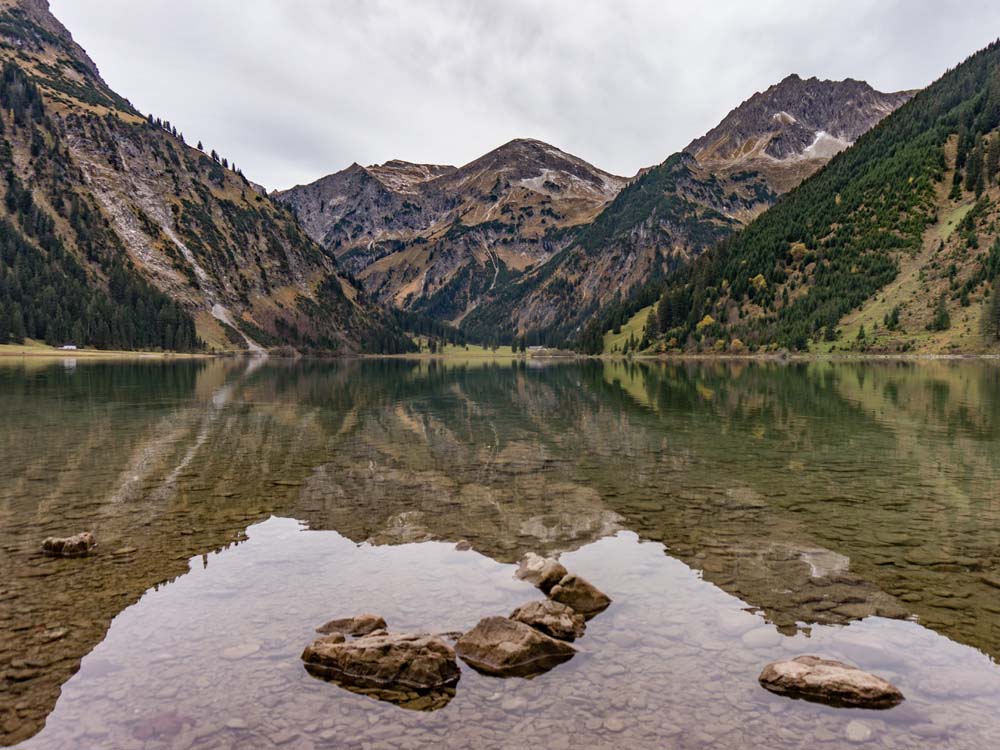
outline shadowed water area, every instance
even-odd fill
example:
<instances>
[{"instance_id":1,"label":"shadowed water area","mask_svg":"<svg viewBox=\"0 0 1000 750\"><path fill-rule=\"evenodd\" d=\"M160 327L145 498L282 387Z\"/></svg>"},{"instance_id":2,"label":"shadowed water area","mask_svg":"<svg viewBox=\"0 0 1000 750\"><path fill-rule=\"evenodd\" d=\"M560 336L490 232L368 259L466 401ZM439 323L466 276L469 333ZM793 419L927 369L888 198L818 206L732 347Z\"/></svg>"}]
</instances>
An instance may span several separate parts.
<instances>
[{"instance_id":1,"label":"shadowed water area","mask_svg":"<svg viewBox=\"0 0 1000 750\"><path fill-rule=\"evenodd\" d=\"M0 363L0 744L28 748L745 748L988 748L1000 743L1000 366L989 362L749 364L451 364L395 361L325 362ZM437 711L413 711L310 677L299 658L318 625L334 617L378 612L395 632L467 631L480 620L541 597L531 584L514 579L515 562L528 550L553 555L613 597L612 607L589 622L573 659L534 679L496 679L464 667L453 698ZM907 700L888 712L831 708L772 695L756 683L765 663L807 653L847 661L894 681ZM94 530L100 544L90 558L52 559L39 552L43 537Z\"/></svg>"}]
</instances>

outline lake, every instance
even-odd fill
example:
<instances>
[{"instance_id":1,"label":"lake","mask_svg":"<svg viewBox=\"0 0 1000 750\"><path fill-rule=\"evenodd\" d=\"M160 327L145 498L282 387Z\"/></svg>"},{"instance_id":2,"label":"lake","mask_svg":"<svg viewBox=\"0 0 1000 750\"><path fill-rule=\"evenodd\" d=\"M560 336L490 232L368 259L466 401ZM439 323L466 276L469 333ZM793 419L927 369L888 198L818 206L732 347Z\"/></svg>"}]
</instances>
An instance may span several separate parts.
<instances>
[{"instance_id":1,"label":"lake","mask_svg":"<svg viewBox=\"0 0 1000 750\"><path fill-rule=\"evenodd\" d=\"M1000 363L982 361L753 363L510 363L379 360L332 362L217 360L178 362L7 361L0 368L0 742L22 748L747 748L990 748L1000 742ZM325 620L371 611L385 617L391 631L457 632L541 596L512 572L527 551L553 555L613 597L612 607L590 621L573 659L534 679L486 677L465 666L453 698L439 711L415 711L345 690L306 673L299 656ZM756 682L765 663L810 653L849 662L894 681L907 700L889 711L838 709L772 695ZM87 559L53 559L38 553L43 537L94 530L100 545Z\"/></svg>"}]
</instances>

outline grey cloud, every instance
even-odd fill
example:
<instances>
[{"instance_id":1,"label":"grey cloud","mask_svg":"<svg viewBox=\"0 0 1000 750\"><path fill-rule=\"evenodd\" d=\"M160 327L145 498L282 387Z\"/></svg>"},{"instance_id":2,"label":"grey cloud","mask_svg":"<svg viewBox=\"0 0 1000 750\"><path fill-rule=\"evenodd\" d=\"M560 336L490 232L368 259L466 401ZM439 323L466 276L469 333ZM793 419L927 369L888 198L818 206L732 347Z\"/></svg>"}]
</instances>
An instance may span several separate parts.
<instances>
[{"instance_id":1,"label":"grey cloud","mask_svg":"<svg viewBox=\"0 0 1000 750\"><path fill-rule=\"evenodd\" d=\"M984 0L950 3L928 0L849 0L823 4L790 0L687 2L658 0L51 0L53 10L94 58L109 83L143 110L174 121L190 141L202 140L242 166L248 176L273 188L306 182L355 162L370 163L394 159L462 164L516 136L539 137L613 172L627 175L664 158L704 132L747 97L793 72L827 78L858 77L883 90L922 87L992 39L1000 28L1000 4Z\"/></svg>"}]
</instances>

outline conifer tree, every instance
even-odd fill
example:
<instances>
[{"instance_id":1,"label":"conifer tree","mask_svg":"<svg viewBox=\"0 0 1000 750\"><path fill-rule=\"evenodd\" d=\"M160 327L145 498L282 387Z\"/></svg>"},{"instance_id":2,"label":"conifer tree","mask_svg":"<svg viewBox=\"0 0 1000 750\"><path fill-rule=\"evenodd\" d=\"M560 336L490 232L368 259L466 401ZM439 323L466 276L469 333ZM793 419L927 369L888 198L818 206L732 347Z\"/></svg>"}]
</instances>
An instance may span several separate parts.
<instances>
[{"instance_id":1,"label":"conifer tree","mask_svg":"<svg viewBox=\"0 0 1000 750\"><path fill-rule=\"evenodd\" d=\"M983 176L984 166L983 141L979 138L970 153L967 162L965 180L965 189L969 192L975 192L977 196L982 194L984 187L984 180Z\"/></svg>"},{"instance_id":2,"label":"conifer tree","mask_svg":"<svg viewBox=\"0 0 1000 750\"><path fill-rule=\"evenodd\" d=\"M988 185L994 184L1000 171L1000 134L989 139L986 154L986 159L984 167L984 174L985 180Z\"/></svg>"},{"instance_id":3,"label":"conifer tree","mask_svg":"<svg viewBox=\"0 0 1000 750\"><path fill-rule=\"evenodd\" d=\"M990 340L1000 340L1000 277L994 279L992 292L986 314L985 323L985 333Z\"/></svg>"},{"instance_id":4,"label":"conifer tree","mask_svg":"<svg viewBox=\"0 0 1000 750\"><path fill-rule=\"evenodd\" d=\"M947 308L946 295L942 294L935 308L934 316L931 322L928 326L928 329L934 331L941 331L948 330L951 326L950 315Z\"/></svg>"}]
</instances>

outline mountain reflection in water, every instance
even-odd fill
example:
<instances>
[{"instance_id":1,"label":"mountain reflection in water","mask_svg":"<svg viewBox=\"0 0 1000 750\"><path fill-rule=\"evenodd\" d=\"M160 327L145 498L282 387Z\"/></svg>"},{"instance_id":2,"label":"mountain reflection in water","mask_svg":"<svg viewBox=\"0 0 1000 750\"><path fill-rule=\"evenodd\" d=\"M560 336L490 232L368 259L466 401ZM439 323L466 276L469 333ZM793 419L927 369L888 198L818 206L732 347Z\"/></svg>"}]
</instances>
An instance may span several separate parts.
<instances>
[{"instance_id":1,"label":"mountain reflection in water","mask_svg":"<svg viewBox=\"0 0 1000 750\"><path fill-rule=\"evenodd\" d=\"M679 747L740 746L733 738L773 740L770 716L843 724L843 715L758 694L755 674L770 657L825 645L864 666L899 675L910 701L879 720L898 746L935 731L943 748L997 737L1000 720L963 718L964 735L941 716L973 716L980 700L996 695L995 659L1000 653L1000 368L991 363L629 364L450 366L432 362L246 363L213 362L0 367L0 564L6 575L0 585L0 741L10 745L38 733L82 657L93 651L33 747L57 747L89 730L88 747L161 740L179 748L209 728L175 689L203 692L239 676L240 691L215 696L218 716L240 716L241 700L275 701L273 735L297 732L300 745L321 747L320 734L337 728L370 743L358 717L305 733L307 717L290 709L312 704L317 722L335 687L304 679L297 656L315 626L326 617L370 610L385 615L392 628L468 629L481 615L502 614L538 594L510 578L511 564L527 550L564 554L611 593L617 603L591 627L581 656L518 689L465 673L456 698L431 724L428 743L457 716L482 715L480 725L453 736L486 743L528 704L556 729L566 717L546 711L542 685L592 694L589 719L566 724L613 744L622 730L640 747L680 736ZM669 692L615 707L624 669L641 676L640 656L659 665L648 680L705 683L688 717ZM43 536L94 529L99 553L85 560L51 560L36 554ZM248 525L263 540L229 550L158 591L145 592L188 571L188 560L245 539ZM117 703L131 696L144 719L104 726ZM201 738L219 744L257 731L236 721ZM242 631L258 649L244 662L221 655L241 644ZM922 672L933 668L938 692L922 693ZM547 742L544 728L531 728L520 739ZM374 703L352 695L335 699L345 707ZM473 554L434 543L468 540ZM704 727L706 715L727 730L715 736ZM644 713L670 715L641 724Z\"/></svg>"}]
</instances>

